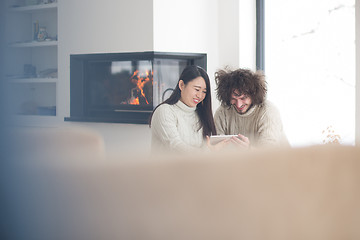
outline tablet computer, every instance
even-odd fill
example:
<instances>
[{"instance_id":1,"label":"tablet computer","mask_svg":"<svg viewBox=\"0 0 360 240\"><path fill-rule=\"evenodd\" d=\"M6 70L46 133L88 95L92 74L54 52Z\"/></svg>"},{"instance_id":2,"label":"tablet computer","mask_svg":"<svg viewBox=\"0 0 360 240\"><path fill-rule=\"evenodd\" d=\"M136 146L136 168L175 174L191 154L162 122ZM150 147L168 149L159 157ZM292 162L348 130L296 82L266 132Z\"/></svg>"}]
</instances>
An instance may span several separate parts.
<instances>
[{"instance_id":1,"label":"tablet computer","mask_svg":"<svg viewBox=\"0 0 360 240\"><path fill-rule=\"evenodd\" d=\"M218 143L226 139L229 139L233 137L238 137L238 135L212 135L214 136L210 136L210 143L213 145Z\"/></svg>"}]
</instances>

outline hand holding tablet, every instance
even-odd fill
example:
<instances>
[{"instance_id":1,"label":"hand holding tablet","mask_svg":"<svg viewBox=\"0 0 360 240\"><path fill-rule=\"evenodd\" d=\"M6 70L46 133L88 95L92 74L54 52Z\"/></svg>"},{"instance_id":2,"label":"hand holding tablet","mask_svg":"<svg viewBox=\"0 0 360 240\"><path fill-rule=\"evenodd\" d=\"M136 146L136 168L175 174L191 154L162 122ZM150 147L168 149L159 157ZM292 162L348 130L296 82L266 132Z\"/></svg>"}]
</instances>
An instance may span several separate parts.
<instances>
[{"instance_id":1,"label":"hand holding tablet","mask_svg":"<svg viewBox=\"0 0 360 240\"><path fill-rule=\"evenodd\" d=\"M245 148L248 149L250 148L250 143L249 139L245 136L241 134L237 134L239 135L216 135L208 137L208 143L207 143L209 147L210 148L214 150L219 150L230 144L230 145L237 146L243 149Z\"/></svg>"},{"instance_id":2,"label":"hand holding tablet","mask_svg":"<svg viewBox=\"0 0 360 240\"><path fill-rule=\"evenodd\" d=\"M210 136L210 144L213 145L214 145L222 141L227 139L229 140L233 137L238 137L238 135L212 135L214 136Z\"/></svg>"}]
</instances>

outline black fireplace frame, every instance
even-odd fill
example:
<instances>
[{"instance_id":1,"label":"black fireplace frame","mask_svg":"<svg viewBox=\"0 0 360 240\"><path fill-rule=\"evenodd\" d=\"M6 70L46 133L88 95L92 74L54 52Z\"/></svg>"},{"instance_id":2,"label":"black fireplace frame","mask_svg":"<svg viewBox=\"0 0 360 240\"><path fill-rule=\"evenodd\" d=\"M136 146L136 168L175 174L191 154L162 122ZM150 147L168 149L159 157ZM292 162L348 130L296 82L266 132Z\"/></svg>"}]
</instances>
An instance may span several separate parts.
<instances>
[{"instance_id":1,"label":"black fireplace frame","mask_svg":"<svg viewBox=\"0 0 360 240\"><path fill-rule=\"evenodd\" d=\"M149 118L153 109L155 106L150 107L150 109L139 109L119 110L110 111L108 110L94 112L88 111L86 95L87 86L85 74L85 69L88 61L106 60L113 61L124 61L131 60L135 61L142 60L154 60L155 58L168 59L174 59L187 60L187 65L197 65L207 70L207 55L204 53L189 53L167 52L162 52L148 51L146 52L134 52L112 53L75 54L70 54L70 117L65 117L64 121L91 122L124 123L143 124L148 124Z\"/></svg>"}]
</instances>

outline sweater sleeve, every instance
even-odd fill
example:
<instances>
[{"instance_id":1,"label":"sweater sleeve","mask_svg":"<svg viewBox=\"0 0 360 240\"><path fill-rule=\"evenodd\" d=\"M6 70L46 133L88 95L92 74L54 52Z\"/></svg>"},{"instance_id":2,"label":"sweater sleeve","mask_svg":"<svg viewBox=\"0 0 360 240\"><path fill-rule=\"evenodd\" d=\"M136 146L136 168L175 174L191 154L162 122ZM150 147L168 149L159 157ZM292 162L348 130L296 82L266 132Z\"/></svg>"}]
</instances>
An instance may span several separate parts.
<instances>
[{"instance_id":1,"label":"sweater sleeve","mask_svg":"<svg viewBox=\"0 0 360 240\"><path fill-rule=\"evenodd\" d=\"M153 115L152 120L152 124L151 128L152 128L153 141L157 142L153 144L158 144L160 148L180 151L183 152L187 152L193 150L198 149L187 144L181 139L177 126L178 122L176 114L170 109L169 105L163 104L157 108Z\"/></svg>"},{"instance_id":2,"label":"sweater sleeve","mask_svg":"<svg viewBox=\"0 0 360 240\"><path fill-rule=\"evenodd\" d=\"M226 118L223 105L222 107L221 105L216 111L214 116L214 120L216 129L218 135L226 135L227 130L226 125Z\"/></svg>"},{"instance_id":3,"label":"sweater sleeve","mask_svg":"<svg viewBox=\"0 0 360 240\"><path fill-rule=\"evenodd\" d=\"M257 143L258 146L270 146L275 145L288 144L286 137L284 133L282 122L279 111L278 110L274 105L270 104L266 107L266 110L260 118L259 123L259 137Z\"/></svg>"}]
</instances>

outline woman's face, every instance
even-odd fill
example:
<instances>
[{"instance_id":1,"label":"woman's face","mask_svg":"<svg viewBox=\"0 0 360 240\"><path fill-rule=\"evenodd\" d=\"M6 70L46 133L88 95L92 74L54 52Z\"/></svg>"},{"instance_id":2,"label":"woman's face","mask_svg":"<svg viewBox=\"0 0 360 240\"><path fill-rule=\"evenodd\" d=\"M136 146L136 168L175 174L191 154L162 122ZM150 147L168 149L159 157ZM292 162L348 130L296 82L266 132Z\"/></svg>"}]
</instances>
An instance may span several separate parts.
<instances>
[{"instance_id":1,"label":"woman's face","mask_svg":"<svg viewBox=\"0 0 360 240\"><path fill-rule=\"evenodd\" d=\"M183 80L179 80L179 87L181 91L181 96L180 100L185 104L190 107L196 107L199 103L203 101L206 96L206 92L207 92L205 80L204 81L203 77L200 76L190 81L186 84L185 84Z\"/></svg>"}]
</instances>

